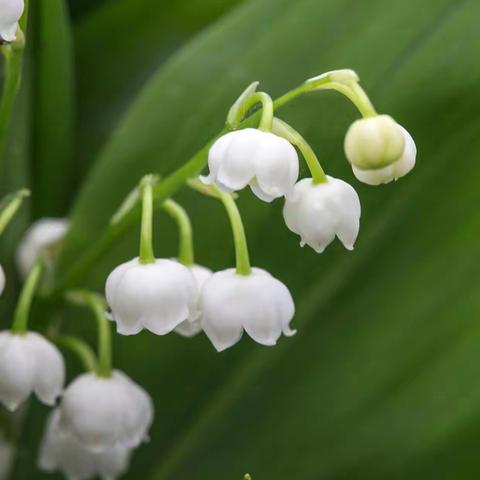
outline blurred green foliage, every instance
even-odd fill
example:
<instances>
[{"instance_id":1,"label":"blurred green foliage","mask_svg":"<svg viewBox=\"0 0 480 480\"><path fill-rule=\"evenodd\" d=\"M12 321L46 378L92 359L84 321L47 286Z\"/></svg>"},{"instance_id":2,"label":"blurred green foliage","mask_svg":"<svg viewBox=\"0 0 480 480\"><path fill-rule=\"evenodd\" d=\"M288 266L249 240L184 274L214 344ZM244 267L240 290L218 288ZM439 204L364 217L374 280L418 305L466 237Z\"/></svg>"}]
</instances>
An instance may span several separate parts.
<instances>
[{"instance_id":1,"label":"blurred green foliage","mask_svg":"<svg viewBox=\"0 0 480 480\"><path fill-rule=\"evenodd\" d=\"M64 213L70 200L73 225L59 268L66 273L100 234L114 210L140 176L151 171L165 175L183 163L221 128L229 105L253 79L274 96L325 70L348 67L356 69L379 111L390 113L413 134L419 149L416 170L396 184L375 188L356 183L342 152L343 135L356 114L350 105L330 91L299 100L279 113L311 142L329 173L352 183L360 194L363 209L361 234L354 253L335 245L322 255L298 247L298 239L283 226L280 202L265 206L245 191L238 202L244 214L253 263L269 270L291 287L297 304L297 336L269 350L245 339L233 349L218 355L203 336L188 341L175 335L159 337L143 333L134 337L115 337L115 363L149 390L155 400L156 418L150 442L135 453L128 479L238 479L248 470L256 480L292 478L304 480L449 479L472 480L480 474L480 383L478 377L480 354L480 165L480 124L479 3L474 0L436 0L398 2L335 0L258 0L244 3L215 21L236 2L168 2L121 0L90 3L86 12L76 11L71 35L59 16L32 17L33 38L1 183L2 194L28 184L33 187L32 215ZM183 191L178 198L193 215L198 261L215 269L230 266L234 260L228 222L217 202ZM36 447L47 411L32 402L14 478L53 478L35 470ZM82 285L102 290L105 276L117 264L135 255L137 231L132 230L95 263ZM37 305L37 324L62 316L66 330L93 338L89 319L76 310L62 310L47 302ZM1 258L10 279L15 274L11 259L18 236L31 217L27 208L2 240ZM162 212L157 215L157 254L174 256L176 233L173 223ZM7 324L16 290L13 279L1 301L3 323ZM61 0L37 0L37 9L60 7ZM54 77L50 64L58 65L62 74ZM59 103L54 113L45 98ZM64 185L74 185L66 199ZM62 46L51 41L61 35Z\"/></svg>"}]
</instances>

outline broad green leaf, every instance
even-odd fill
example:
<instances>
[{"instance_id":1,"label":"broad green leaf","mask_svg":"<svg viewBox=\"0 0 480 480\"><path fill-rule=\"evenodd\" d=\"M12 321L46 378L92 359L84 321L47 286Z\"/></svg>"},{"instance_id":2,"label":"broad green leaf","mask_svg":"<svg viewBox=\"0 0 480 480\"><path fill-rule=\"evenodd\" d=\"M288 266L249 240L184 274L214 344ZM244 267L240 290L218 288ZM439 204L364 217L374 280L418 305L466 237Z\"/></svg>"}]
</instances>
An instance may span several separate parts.
<instances>
[{"instance_id":1,"label":"broad green leaf","mask_svg":"<svg viewBox=\"0 0 480 480\"><path fill-rule=\"evenodd\" d=\"M376 188L357 184L342 153L343 135L354 116L352 108L330 91L302 99L281 111L279 115L298 129L318 152L328 173L351 182L360 194L363 209L362 228L355 252L347 252L335 243L322 256L298 247L298 239L283 226L280 201L268 207L245 192L240 198L254 263L269 270L290 286L297 303L297 336L269 349L248 340L219 356L202 336L189 341L174 335L161 337L145 334L115 338L116 364L148 389L155 399L156 415L150 443L136 452L128 478L178 479L239 478L248 470L254 479L352 479L419 478L472 479L477 473L477 446L480 391L478 382L480 274L480 198L478 157L480 152L480 98L477 93L480 80L478 21L480 5L473 0L428 0L424 2L353 2L346 0L259 0L247 4L192 41L156 73L134 103L96 163L72 212L73 227L59 268L67 273L97 238L118 206L142 174L152 171L165 175L178 167L221 128L231 103L250 82L260 80L260 87L275 96L310 77L335 68L355 68L380 112L389 112L413 134L419 148L418 165L409 176L392 185ZM230 267L233 257L227 220L217 202L188 193L179 196L194 218L198 261L216 268ZM100 288L112 267L136 254L136 231L119 240L94 267L84 284ZM176 235L172 223L159 214L158 255L174 256ZM80 317L69 317L70 329L85 330Z\"/></svg>"},{"instance_id":2,"label":"broad green leaf","mask_svg":"<svg viewBox=\"0 0 480 480\"><path fill-rule=\"evenodd\" d=\"M34 217L49 216L60 216L65 214L76 174L73 158L74 123L73 55L68 12L64 0L41 0L33 4L34 58L35 77L33 97L34 126L33 145L33 173L32 178Z\"/></svg>"},{"instance_id":3,"label":"broad green leaf","mask_svg":"<svg viewBox=\"0 0 480 480\"><path fill-rule=\"evenodd\" d=\"M180 46L192 36L241 0L177 0L173 2L166 2L155 0L114 0L95 5L91 12L79 21L75 29L75 38L77 45L77 65L82 74L78 76L77 83L79 96L82 100L79 104L79 149L77 153L85 173L97 151L107 139L111 131L126 110L129 103L155 70Z\"/></svg>"}]
</instances>

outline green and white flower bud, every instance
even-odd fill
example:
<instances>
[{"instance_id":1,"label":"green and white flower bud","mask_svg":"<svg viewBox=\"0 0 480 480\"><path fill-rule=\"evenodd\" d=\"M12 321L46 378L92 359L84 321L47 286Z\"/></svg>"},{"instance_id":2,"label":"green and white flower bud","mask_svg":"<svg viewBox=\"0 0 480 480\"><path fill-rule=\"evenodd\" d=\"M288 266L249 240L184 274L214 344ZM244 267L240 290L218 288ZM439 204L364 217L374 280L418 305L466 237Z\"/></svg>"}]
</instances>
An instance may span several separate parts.
<instances>
[{"instance_id":1,"label":"green and white flower bud","mask_svg":"<svg viewBox=\"0 0 480 480\"><path fill-rule=\"evenodd\" d=\"M346 135L344 145L346 156L352 166L363 170L376 169L382 168L392 164L402 157L405 147L405 137L399 124L391 117L387 115L378 115L378 116L363 118L356 121L351 125Z\"/></svg>"}]
</instances>

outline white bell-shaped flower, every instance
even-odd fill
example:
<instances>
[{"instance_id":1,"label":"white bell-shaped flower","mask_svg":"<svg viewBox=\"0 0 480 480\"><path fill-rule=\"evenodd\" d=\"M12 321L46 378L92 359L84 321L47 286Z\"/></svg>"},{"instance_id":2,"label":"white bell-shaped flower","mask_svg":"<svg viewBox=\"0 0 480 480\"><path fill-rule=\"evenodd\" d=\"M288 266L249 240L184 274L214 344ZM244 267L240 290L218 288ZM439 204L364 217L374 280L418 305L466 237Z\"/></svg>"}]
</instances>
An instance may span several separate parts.
<instances>
[{"instance_id":1,"label":"white bell-shaped flower","mask_svg":"<svg viewBox=\"0 0 480 480\"><path fill-rule=\"evenodd\" d=\"M362 169L352 165L353 172L357 179L364 183L375 186L382 184L387 184L404 176L414 168L416 161L416 146L413 139L406 129L399 125L398 125L405 139L405 146L400 158L390 165L377 169Z\"/></svg>"},{"instance_id":2,"label":"white bell-shaped flower","mask_svg":"<svg viewBox=\"0 0 480 480\"><path fill-rule=\"evenodd\" d=\"M198 306L198 298L204 283L212 276L213 272L209 269L203 266L197 265L193 265L188 267L195 279L198 288L197 305L197 311L194 316L191 316L176 327L174 332L186 337L192 337L198 334L202 329L200 322L200 318L201 313Z\"/></svg>"},{"instance_id":3,"label":"white bell-shaped flower","mask_svg":"<svg viewBox=\"0 0 480 480\"><path fill-rule=\"evenodd\" d=\"M128 470L131 450L121 447L115 447L99 452L91 452L63 428L60 421L61 416L60 411L57 409L52 412L48 419L39 454L38 465L41 470L52 473L56 471L61 472L68 480L86 480L99 477L103 480L114 480L124 474Z\"/></svg>"},{"instance_id":4,"label":"white bell-shaped flower","mask_svg":"<svg viewBox=\"0 0 480 480\"><path fill-rule=\"evenodd\" d=\"M320 254L337 236L347 249L352 250L359 231L361 208L359 198L355 190L347 183L339 179L327 176L327 182L314 184L311 178L302 179L297 183L291 196L286 199L283 213L286 224L289 229L301 237L301 246L307 244Z\"/></svg>"},{"instance_id":5,"label":"white bell-shaped flower","mask_svg":"<svg viewBox=\"0 0 480 480\"><path fill-rule=\"evenodd\" d=\"M153 420L153 404L147 392L122 372L114 370L111 377L101 377L93 373L88 373L78 376L65 390L60 407L60 420L61 428L86 448L93 452L101 452L115 448L131 449L136 447L148 438L148 432Z\"/></svg>"},{"instance_id":6,"label":"white bell-shaped flower","mask_svg":"<svg viewBox=\"0 0 480 480\"><path fill-rule=\"evenodd\" d=\"M7 480L12 477L10 477L10 472L12 464L14 457L14 447L11 442L10 443L0 431L0 480Z\"/></svg>"},{"instance_id":7,"label":"white bell-shaped flower","mask_svg":"<svg viewBox=\"0 0 480 480\"><path fill-rule=\"evenodd\" d=\"M2 266L0 264L0 296L3 292L6 284L6 279L4 271Z\"/></svg>"},{"instance_id":8,"label":"white bell-shaped flower","mask_svg":"<svg viewBox=\"0 0 480 480\"><path fill-rule=\"evenodd\" d=\"M257 197L267 202L289 194L298 178L299 165L298 156L295 149L288 141L283 138L271 133L252 128L247 128L228 133L219 138L210 148L208 157L209 175L204 181L208 183L215 183L222 191L231 192L240 190L249 185Z\"/></svg>"},{"instance_id":9,"label":"white bell-shaped flower","mask_svg":"<svg viewBox=\"0 0 480 480\"><path fill-rule=\"evenodd\" d=\"M19 21L23 13L24 7L24 0L0 0L0 38L7 42L11 42L15 40Z\"/></svg>"},{"instance_id":10,"label":"white bell-shaped flower","mask_svg":"<svg viewBox=\"0 0 480 480\"><path fill-rule=\"evenodd\" d=\"M65 369L63 357L55 346L41 335L34 332L28 332L24 334L15 334L4 330L0 335L0 401L12 412L34 392L40 401L48 405L53 405L63 389L65 374Z\"/></svg>"},{"instance_id":11,"label":"white bell-shaped flower","mask_svg":"<svg viewBox=\"0 0 480 480\"><path fill-rule=\"evenodd\" d=\"M295 308L291 294L286 286L266 271L258 268L253 268L249 275L238 275L234 268L214 273L210 279L206 281L200 294L201 326L216 349L222 351L232 346L241 339L244 329L252 339L261 344L269 346L275 345L282 333L288 337L297 333L288 326L294 315Z\"/></svg>"},{"instance_id":12,"label":"white bell-shaped flower","mask_svg":"<svg viewBox=\"0 0 480 480\"><path fill-rule=\"evenodd\" d=\"M197 314L196 306L198 291L195 279L189 269L176 261L165 259L158 259L153 263L143 264L136 258L119 266L113 270L107 279L106 286L106 298L111 310L111 317L116 323L118 333L125 335L133 335L138 333L144 328L158 335L163 335L172 331L181 323L189 318L195 318Z\"/></svg>"},{"instance_id":13,"label":"white bell-shaped flower","mask_svg":"<svg viewBox=\"0 0 480 480\"><path fill-rule=\"evenodd\" d=\"M63 240L67 232L69 225L68 220L61 218L44 218L38 220L31 225L23 237L18 249L16 258L18 267L21 274L26 277L33 265L39 258L42 253L46 253L52 256Z\"/></svg>"}]
</instances>

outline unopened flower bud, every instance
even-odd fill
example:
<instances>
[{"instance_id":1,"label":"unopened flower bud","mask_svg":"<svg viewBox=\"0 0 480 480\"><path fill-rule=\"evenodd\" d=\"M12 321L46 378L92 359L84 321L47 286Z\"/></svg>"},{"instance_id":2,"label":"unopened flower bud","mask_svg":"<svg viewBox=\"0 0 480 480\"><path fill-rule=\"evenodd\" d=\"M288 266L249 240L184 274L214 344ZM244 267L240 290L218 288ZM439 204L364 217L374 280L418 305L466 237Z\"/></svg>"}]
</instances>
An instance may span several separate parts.
<instances>
[{"instance_id":1,"label":"unopened flower bud","mask_svg":"<svg viewBox=\"0 0 480 480\"><path fill-rule=\"evenodd\" d=\"M405 148L405 137L400 126L389 115L379 115L372 117L364 118L356 121L351 125L346 135L344 146L347 158L354 167L364 170L369 169L378 169L392 164L401 158Z\"/></svg>"},{"instance_id":2,"label":"unopened flower bud","mask_svg":"<svg viewBox=\"0 0 480 480\"><path fill-rule=\"evenodd\" d=\"M403 134L405 139L405 147L402 154L399 159L386 167L374 169L363 169L352 166L353 173L359 181L374 186L388 183L404 176L414 168L416 161L416 146L414 141L410 134L401 126L399 124L399 127Z\"/></svg>"}]
</instances>

